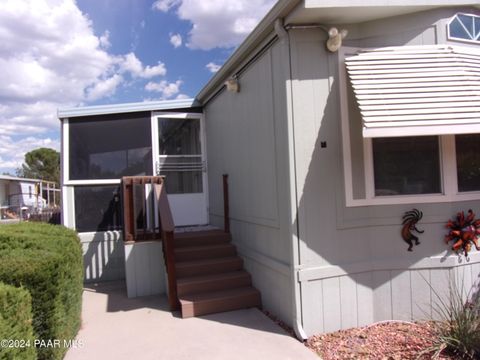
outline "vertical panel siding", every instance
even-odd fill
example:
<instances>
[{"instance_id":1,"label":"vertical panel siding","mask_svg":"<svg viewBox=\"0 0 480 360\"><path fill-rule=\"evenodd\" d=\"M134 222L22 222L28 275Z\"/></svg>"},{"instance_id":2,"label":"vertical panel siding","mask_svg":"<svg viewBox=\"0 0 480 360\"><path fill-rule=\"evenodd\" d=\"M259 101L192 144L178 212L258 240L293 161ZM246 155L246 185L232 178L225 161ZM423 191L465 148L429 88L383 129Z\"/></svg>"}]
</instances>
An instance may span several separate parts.
<instances>
[{"instance_id":1,"label":"vertical panel siding","mask_svg":"<svg viewBox=\"0 0 480 360\"><path fill-rule=\"evenodd\" d=\"M125 265L127 292L129 298L165 293L166 283L164 263L162 250L160 242L142 242L138 243L125 245Z\"/></svg>"},{"instance_id":2,"label":"vertical panel siding","mask_svg":"<svg viewBox=\"0 0 480 360\"><path fill-rule=\"evenodd\" d=\"M410 271L391 271L391 280L392 312L392 319L408 320L407 321L412 319L412 297L411 290Z\"/></svg>"},{"instance_id":3,"label":"vertical panel siding","mask_svg":"<svg viewBox=\"0 0 480 360\"><path fill-rule=\"evenodd\" d=\"M373 299L374 309L373 313L374 321L380 321L385 320L392 319L392 288L390 280L391 276L390 271L374 271L373 274L372 288L373 294Z\"/></svg>"},{"instance_id":4,"label":"vertical panel siding","mask_svg":"<svg viewBox=\"0 0 480 360\"><path fill-rule=\"evenodd\" d=\"M410 271L411 285L412 313L413 319L426 319L430 318L432 314L431 311L431 289L430 270L420 270L416 271Z\"/></svg>"},{"instance_id":5,"label":"vertical panel siding","mask_svg":"<svg viewBox=\"0 0 480 360\"><path fill-rule=\"evenodd\" d=\"M319 281L315 281L304 283L302 287L302 295L303 303L306 308L312 308L317 310L314 312L303 312L302 315L303 317L302 322L304 326L304 330L309 334L320 333L325 332L324 327L324 320L323 291L322 280L317 280Z\"/></svg>"},{"instance_id":6,"label":"vertical panel siding","mask_svg":"<svg viewBox=\"0 0 480 360\"><path fill-rule=\"evenodd\" d=\"M354 277L356 283L357 299L357 318L358 326L364 326L369 324L374 321L373 312L374 307L373 298L372 285L373 287L373 276L372 272L363 273L357 274Z\"/></svg>"},{"instance_id":7,"label":"vertical panel siding","mask_svg":"<svg viewBox=\"0 0 480 360\"><path fill-rule=\"evenodd\" d=\"M285 45L278 41L241 72L239 77L240 91L236 93L221 91L216 97L206 104L204 110L206 120L210 218L212 223L222 225L223 218L222 174L229 173L231 231L233 240L245 262L245 266L252 276L254 285L261 291L263 307L291 325L292 317L292 282L290 273L291 229L289 170L288 157L288 131L286 99L287 81L289 75L288 62L288 51L285 52Z\"/></svg>"},{"instance_id":8,"label":"vertical panel siding","mask_svg":"<svg viewBox=\"0 0 480 360\"><path fill-rule=\"evenodd\" d=\"M323 306L324 328L324 332L330 332L335 331L341 329L341 308L340 283L340 278L329 278L322 281L322 292Z\"/></svg>"},{"instance_id":9,"label":"vertical panel siding","mask_svg":"<svg viewBox=\"0 0 480 360\"><path fill-rule=\"evenodd\" d=\"M294 110L295 162L298 204L298 222L302 271L310 269L318 272L319 277L302 280L302 304L304 326L308 333L323 332L390 319L424 319L435 314L434 305L448 296L449 278L463 273L464 283L472 284L478 278L479 264L464 264L456 271L446 267L441 257L449 258L450 254L442 240L445 234L444 223L459 210L478 207L478 202L350 207L345 207L345 194L341 152L343 139L340 124L338 56L324 51L325 33L317 29L291 29L289 33L291 41L293 106ZM447 42L440 28L444 29L446 19L456 12L454 8L447 8L361 24L344 40L348 47L374 47L412 45L430 45ZM402 215L415 206L425 213L420 228L426 231L421 236L421 244L408 253L400 235ZM363 142L358 137L352 148L352 156L363 151ZM418 262L429 260L432 267L418 267ZM330 268L336 268L341 275L331 278ZM354 264L368 264L361 270L356 270ZM355 174L361 176L362 170L356 167ZM357 156L354 160L361 166L361 157ZM363 192L357 189L356 196Z\"/></svg>"},{"instance_id":10,"label":"vertical panel siding","mask_svg":"<svg viewBox=\"0 0 480 360\"><path fill-rule=\"evenodd\" d=\"M341 310L341 328L345 329L346 328L356 327L358 324L358 319L357 288L355 280L348 276L344 276L339 279L340 281L340 288Z\"/></svg>"}]
</instances>

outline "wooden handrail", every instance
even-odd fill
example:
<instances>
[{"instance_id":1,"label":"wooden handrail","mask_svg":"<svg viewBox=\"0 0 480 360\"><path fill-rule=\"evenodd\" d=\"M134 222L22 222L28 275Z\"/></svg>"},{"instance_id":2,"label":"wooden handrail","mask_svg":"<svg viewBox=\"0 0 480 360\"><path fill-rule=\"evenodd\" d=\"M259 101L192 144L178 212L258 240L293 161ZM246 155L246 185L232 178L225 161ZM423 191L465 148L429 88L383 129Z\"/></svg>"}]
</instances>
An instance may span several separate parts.
<instances>
[{"instance_id":1,"label":"wooden handrail","mask_svg":"<svg viewBox=\"0 0 480 360\"><path fill-rule=\"evenodd\" d=\"M224 230L226 233L230 233L230 225L229 204L229 195L228 178L228 174L223 174L223 187L224 207Z\"/></svg>"},{"instance_id":2,"label":"wooden handrail","mask_svg":"<svg viewBox=\"0 0 480 360\"><path fill-rule=\"evenodd\" d=\"M177 284L175 263L174 242L174 230L175 228L171 211L165 187L164 179L163 178L161 184L154 184L153 189L156 201L158 205L159 222L167 272L168 284L168 296L170 308L172 310L178 310L180 306L177 293Z\"/></svg>"}]
</instances>

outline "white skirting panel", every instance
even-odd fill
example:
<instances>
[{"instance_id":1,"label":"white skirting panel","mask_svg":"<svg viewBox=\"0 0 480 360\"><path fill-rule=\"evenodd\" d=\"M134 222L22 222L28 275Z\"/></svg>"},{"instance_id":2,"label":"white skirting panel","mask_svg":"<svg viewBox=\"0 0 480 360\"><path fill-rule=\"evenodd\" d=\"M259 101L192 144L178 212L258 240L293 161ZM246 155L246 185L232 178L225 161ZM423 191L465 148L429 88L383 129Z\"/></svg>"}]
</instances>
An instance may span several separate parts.
<instances>
[{"instance_id":1,"label":"white skirting panel","mask_svg":"<svg viewBox=\"0 0 480 360\"><path fill-rule=\"evenodd\" d=\"M86 283L107 281L120 280L125 278L124 254L123 237L121 232L117 231L108 231L104 232L79 233L83 253L84 273L84 280Z\"/></svg>"},{"instance_id":2,"label":"white skirting panel","mask_svg":"<svg viewBox=\"0 0 480 360\"><path fill-rule=\"evenodd\" d=\"M125 244L125 272L127 291L128 298L166 293L166 275L163 256L162 247L160 242L138 242L140 243Z\"/></svg>"},{"instance_id":3,"label":"white skirting panel","mask_svg":"<svg viewBox=\"0 0 480 360\"><path fill-rule=\"evenodd\" d=\"M470 262L454 267L442 267L425 269L385 270L376 270L301 281L303 309L303 322L304 328L308 335L330 332L343 329L371 324L375 322L387 320L404 320L408 321L437 318L438 304L448 298L451 285L456 284L463 292L465 299L473 293L478 291L480 284L480 262Z\"/></svg>"}]
</instances>

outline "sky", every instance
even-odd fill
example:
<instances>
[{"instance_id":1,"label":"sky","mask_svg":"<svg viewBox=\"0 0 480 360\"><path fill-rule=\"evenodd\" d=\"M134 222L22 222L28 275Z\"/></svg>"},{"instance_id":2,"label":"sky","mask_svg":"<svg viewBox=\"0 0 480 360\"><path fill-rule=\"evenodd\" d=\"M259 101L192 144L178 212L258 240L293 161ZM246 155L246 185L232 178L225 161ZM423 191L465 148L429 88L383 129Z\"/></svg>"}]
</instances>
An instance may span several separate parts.
<instances>
[{"instance_id":1,"label":"sky","mask_svg":"<svg viewBox=\"0 0 480 360\"><path fill-rule=\"evenodd\" d=\"M58 108L185 98L194 97L274 4L275 0L41 0L0 0L0 173L15 174L15 169L21 167L26 152L43 146L60 151L60 123L56 116Z\"/></svg>"}]
</instances>

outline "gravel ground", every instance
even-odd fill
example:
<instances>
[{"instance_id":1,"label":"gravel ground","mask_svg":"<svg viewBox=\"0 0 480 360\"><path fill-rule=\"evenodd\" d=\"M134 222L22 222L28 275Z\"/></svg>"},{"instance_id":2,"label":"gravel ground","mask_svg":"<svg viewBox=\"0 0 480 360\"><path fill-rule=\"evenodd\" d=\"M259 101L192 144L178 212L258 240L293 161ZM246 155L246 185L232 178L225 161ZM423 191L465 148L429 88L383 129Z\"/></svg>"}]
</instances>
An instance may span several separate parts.
<instances>
[{"instance_id":1,"label":"gravel ground","mask_svg":"<svg viewBox=\"0 0 480 360\"><path fill-rule=\"evenodd\" d=\"M376 323L366 327L349 329L321 335L313 336L307 340L306 346L317 353L323 360L352 359L406 360L420 359L424 360L432 358L433 352L427 353L419 357L422 351L430 348L434 343L435 337L435 332L431 324L427 322L417 323L394 321ZM442 355L437 359L452 360L455 358Z\"/></svg>"}]
</instances>

